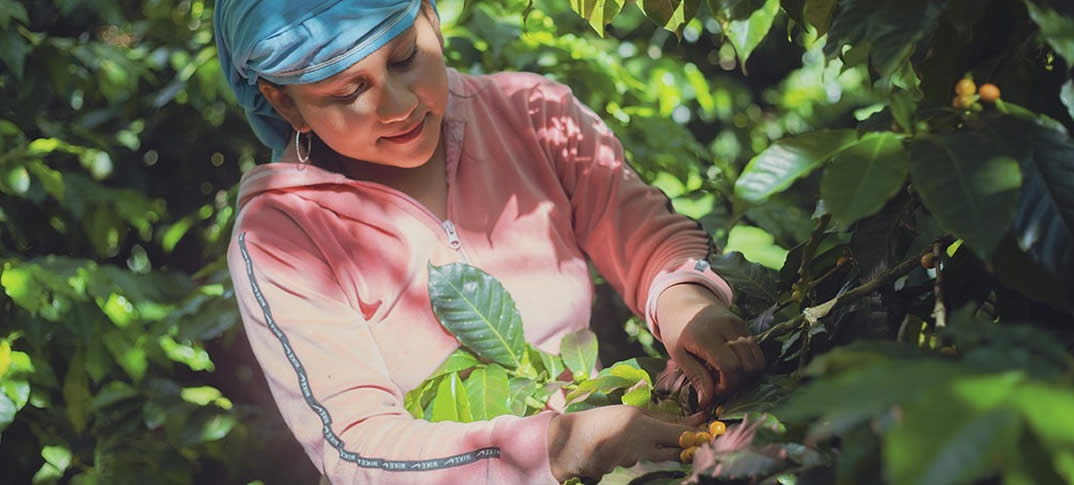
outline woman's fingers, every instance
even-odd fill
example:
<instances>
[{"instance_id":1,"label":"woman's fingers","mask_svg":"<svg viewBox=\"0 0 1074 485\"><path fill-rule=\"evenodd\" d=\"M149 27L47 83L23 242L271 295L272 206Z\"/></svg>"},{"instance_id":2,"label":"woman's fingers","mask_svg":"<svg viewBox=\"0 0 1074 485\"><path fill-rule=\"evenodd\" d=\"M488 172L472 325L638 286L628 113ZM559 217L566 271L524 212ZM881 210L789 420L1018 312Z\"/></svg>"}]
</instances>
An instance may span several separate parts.
<instances>
[{"instance_id":1,"label":"woman's fingers","mask_svg":"<svg viewBox=\"0 0 1074 485\"><path fill-rule=\"evenodd\" d=\"M742 379L743 369L743 363L738 355L725 340L715 345L711 345L701 348L693 349L710 367L716 370L720 380L715 384L715 395L725 394L737 388Z\"/></svg>"},{"instance_id":2,"label":"woman's fingers","mask_svg":"<svg viewBox=\"0 0 1074 485\"><path fill-rule=\"evenodd\" d=\"M706 408L716 396L716 385L715 378L704 363L685 349L681 349L675 359L678 364L698 392L698 399L701 406Z\"/></svg>"}]
</instances>

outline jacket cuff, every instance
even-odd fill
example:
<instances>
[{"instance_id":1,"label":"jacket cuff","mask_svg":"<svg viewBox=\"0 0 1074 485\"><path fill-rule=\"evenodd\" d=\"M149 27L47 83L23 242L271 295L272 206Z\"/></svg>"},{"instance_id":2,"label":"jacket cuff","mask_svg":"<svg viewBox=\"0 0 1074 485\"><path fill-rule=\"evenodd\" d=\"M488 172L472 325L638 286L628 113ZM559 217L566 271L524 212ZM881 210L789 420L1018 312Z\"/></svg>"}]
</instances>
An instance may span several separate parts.
<instances>
[{"instance_id":1,"label":"jacket cuff","mask_svg":"<svg viewBox=\"0 0 1074 485\"><path fill-rule=\"evenodd\" d=\"M729 307L733 300L733 293L729 284L712 271L710 263L703 259L689 259L677 267L660 273L653 281L650 287L647 299L645 316L648 327L653 336L662 341L656 312L658 299L664 291L675 285L686 283L698 284L710 290Z\"/></svg>"},{"instance_id":2,"label":"jacket cuff","mask_svg":"<svg viewBox=\"0 0 1074 485\"><path fill-rule=\"evenodd\" d=\"M552 411L545 411L533 416L521 418L512 415L495 418L496 425L493 432L492 442L502 450L500 458L505 469L518 473L517 477L511 477L511 483L528 484L544 484L559 485L552 472L548 447L548 429L552 418L559 413Z\"/></svg>"}]
</instances>

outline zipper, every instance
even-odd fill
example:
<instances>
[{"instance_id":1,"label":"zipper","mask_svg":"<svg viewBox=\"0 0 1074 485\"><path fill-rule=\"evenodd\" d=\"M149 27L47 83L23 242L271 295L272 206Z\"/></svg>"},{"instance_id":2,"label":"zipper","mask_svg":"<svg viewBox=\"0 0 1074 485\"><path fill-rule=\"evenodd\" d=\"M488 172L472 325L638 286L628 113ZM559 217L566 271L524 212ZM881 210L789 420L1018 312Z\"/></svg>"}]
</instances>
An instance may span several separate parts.
<instances>
[{"instance_id":1,"label":"zipper","mask_svg":"<svg viewBox=\"0 0 1074 485\"><path fill-rule=\"evenodd\" d=\"M442 222L441 226L447 234L449 246L456 251L456 252L466 264L470 263L465 251L459 238L454 223L448 219Z\"/></svg>"}]
</instances>

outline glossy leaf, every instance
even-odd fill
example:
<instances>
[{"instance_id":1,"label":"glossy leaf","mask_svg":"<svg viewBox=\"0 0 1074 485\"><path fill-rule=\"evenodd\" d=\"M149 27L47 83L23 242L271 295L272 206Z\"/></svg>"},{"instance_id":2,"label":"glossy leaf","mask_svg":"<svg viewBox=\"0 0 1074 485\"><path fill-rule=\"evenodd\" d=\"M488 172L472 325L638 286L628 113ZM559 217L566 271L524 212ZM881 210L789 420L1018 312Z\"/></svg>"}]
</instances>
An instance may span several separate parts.
<instances>
[{"instance_id":1,"label":"glossy leaf","mask_svg":"<svg viewBox=\"0 0 1074 485\"><path fill-rule=\"evenodd\" d=\"M844 46L851 45L856 47L867 46L871 66L883 76L888 76L898 70L913 52L917 42L930 34L937 24L947 0L840 0L837 13L832 22L824 52L831 58L842 53Z\"/></svg>"},{"instance_id":2,"label":"glossy leaf","mask_svg":"<svg viewBox=\"0 0 1074 485\"><path fill-rule=\"evenodd\" d=\"M710 0L710 8L722 22L723 32L734 47L741 65L745 66L751 54L767 35L773 24L774 20L780 9L780 0L767 0L744 18L739 18L728 10L744 2L731 2L715 0Z\"/></svg>"},{"instance_id":3,"label":"glossy leaf","mask_svg":"<svg viewBox=\"0 0 1074 485\"><path fill-rule=\"evenodd\" d=\"M916 485L967 484L992 475L1005 457L1013 453L1022 425L1018 415L1008 409L998 408L979 412L956 402L940 398L927 401L907 409L901 420L886 437L884 448L888 478L893 483Z\"/></svg>"},{"instance_id":4,"label":"glossy leaf","mask_svg":"<svg viewBox=\"0 0 1074 485\"><path fill-rule=\"evenodd\" d=\"M587 328L565 335L562 340L560 347L560 355L565 366L577 376L589 376L596 364L598 353L598 344L596 336L592 331Z\"/></svg>"},{"instance_id":5,"label":"glossy leaf","mask_svg":"<svg viewBox=\"0 0 1074 485\"><path fill-rule=\"evenodd\" d=\"M1033 130L1023 141L1033 150L1022 161L1021 165L1024 181L1014 223L1014 232L1019 246L1054 275L1069 281L1074 279L1068 270L1074 266L1074 146L1069 137L1049 129L1031 125L1023 129Z\"/></svg>"},{"instance_id":6,"label":"glossy leaf","mask_svg":"<svg viewBox=\"0 0 1074 485\"><path fill-rule=\"evenodd\" d=\"M465 386L468 396L470 412L473 420L488 420L497 416L511 414L510 401L511 396L509 378L504 368L495 364L491 364L487 367L475 369L465 381Z\"/></svg>"},{"instance_id":7,"label":"glossy leaf","mask_svg":"<svg viewBox=\"0 0 1074 485\"><path fill-rule=\"evenodd\" d=\"M571 8L582 17L586 19L598 34L603 37L604 35L605 26L610 23L621 10L624 4L624 0L571 0L570 3Z\"/></svg>"},{"instance_id":8,"label":"glossy leaf","mask_svg":"<svg viewBox=\"0 0 1074 485\"><path fill-rule=\"evenodd\" d=\"M899 136L891 133L867 134L860 142L845 149L837 155L825 170L821 186L821 195L825 202L825 206L837 221L847 226L877 212L902 188L909 170L909 161Z\"/></svg>"},{"instance_id":9,"label":"glossy leaf","mask_svg":"<svg viewBox=\"0 0 1074 485\"><path fill-rule=\"evenodd\" d=\"M1024 0L1032 19L1039 27L1044 38L1055 51L1067 61L1068 65L1074 62L1074 16L1064 14L1046 2L1038 0Z\"/></svg>"},{"instance_id":10,"label":"glossy leaf","mask_svg":"<svg viewBox=\"0 0 1074 485\"><path fill-rule=\"evenodd\" d=\"M639 5L646 16L658 25L680 36L683 29L696 15L701 0L640 0Z\"/></svg>"},{"instance_id":11,"label":"glossy leaf","mask_svg":"<svg viewBox=\"0 0 1074 485\"><path fill-rule=\"evenodd\" d=\"M777 273L757 263L752 263L746 260L742 253L731 252L712 257L711 262L713 271L721 276L735 291L735 297L739 305L747 309L752 314L774 305L778 301L777 282Z\"/></svg>"},{"instance_id":12,"label":"glossy leaf","mask_svg":"<svg viewBox=\"0 0 1074 485\"><path fill-rule=\"evenodd\" d=\"M794 181L809 174L837 153L856 141L856 132L852 130L818 130L818 131L786 138L777 141L750 161L735 183L735 196L750 203L762 203L770 196L788 189Z\"/></svg>"},{"instance_id":13,"label":"glossy leaf","mask_svg":"<svg viewBox=\"0 0 1074 485\"><path fill-rule=\"evenodd\" d=\"M977 135L966 133L957 133L944 136L929 136L916 139L910 144L912 182L925 205L942 226L966 241L968 245L985 258L989 257L1000 240L1012 226L1022 181L1022 174L1017 161L1008 156L1004 156L995 144Z\"/></svg>"},{"instance_id":14,"label":"glossy leaf","mask_svg":"<svg viewBox=\"0 0 1074 485\"><path fill-rule=\"evenodd\" d=\"M1066 107L1071 118L1074 118L1074 79L1072 79L1063 84L1060 93L1060 99Z\"/></svg>"},{"instance_id":15,"label":"glossy leaf","mask_svg":"<svg viewBox=\"0 0 1074 485\"><path fill-rule=\"evenodd\" d=\"M510 294L496 279L478 268L464 264L455 263L438 267L429 265L429 293L434 312L442 324L468 348L481 356L511 369L519 367L525 350L521 317Z\"/></svg>"},{"instance_id":16,"label":"glossy leaf","mask_svg":"<svg viewBox=\"0 0 1074 485\"><path fill-rule=\"evenodd\" d=\"M511 413L517 416L525 416L527 413L527 398L534 395L538 389L538 385L535 381L524 378L511 378L509 383L510 393L509 401L511 408Z\"/></svg>"},{"instance_id":17,"label":"glossy leaf","mask_svg":"<svg viewBox=\"0 0 1074 485\"><path fill-rule=\"evenodd\" d=\"M442 375L454 372L459 372L477 366L479 362L476 357L464 348L460 347L450 354L445 361L426 379L431 379Z\"/></svg>"},{"instance_id":18,"label":"glossy leaf","mask_svg":"<svg viewBox=\"0 0 1074 485\"><path fill-rule=\"evenodd\" d=\"M425 416L427 420L434 422L444 421L467 422L474 421L470 410L468 394L463 382L457 373L452 373L447 375L442 379L437 387L436 394L431 403L431 414Z\"/></svg>"}]
</instances>

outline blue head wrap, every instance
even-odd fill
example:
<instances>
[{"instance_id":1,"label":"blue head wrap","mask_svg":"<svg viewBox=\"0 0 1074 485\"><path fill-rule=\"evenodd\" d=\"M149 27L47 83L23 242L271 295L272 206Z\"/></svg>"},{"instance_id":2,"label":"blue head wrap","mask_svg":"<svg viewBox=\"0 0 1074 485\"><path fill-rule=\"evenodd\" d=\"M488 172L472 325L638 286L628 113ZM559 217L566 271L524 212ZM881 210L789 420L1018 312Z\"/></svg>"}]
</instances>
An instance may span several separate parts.
<instances>
[{"instance_id":1,"label":"blue head wrap","mask_svg":"<svg viewBox=\"0 0 1074 485\"><path fill-rule=\"evenodd\" d=\"M321 81L346 69L387 43L412 25L420 8L421 0L322 0L318 2L298 0L219 0L215 5L214 26L218 55L226 79L246 112L248 120L258 138L273 150L273 160L278 159L286 147L292 132L290 124L275 111L255 84L259 77L277 84L297 84Z\"/></svg>"}]
</instances>

